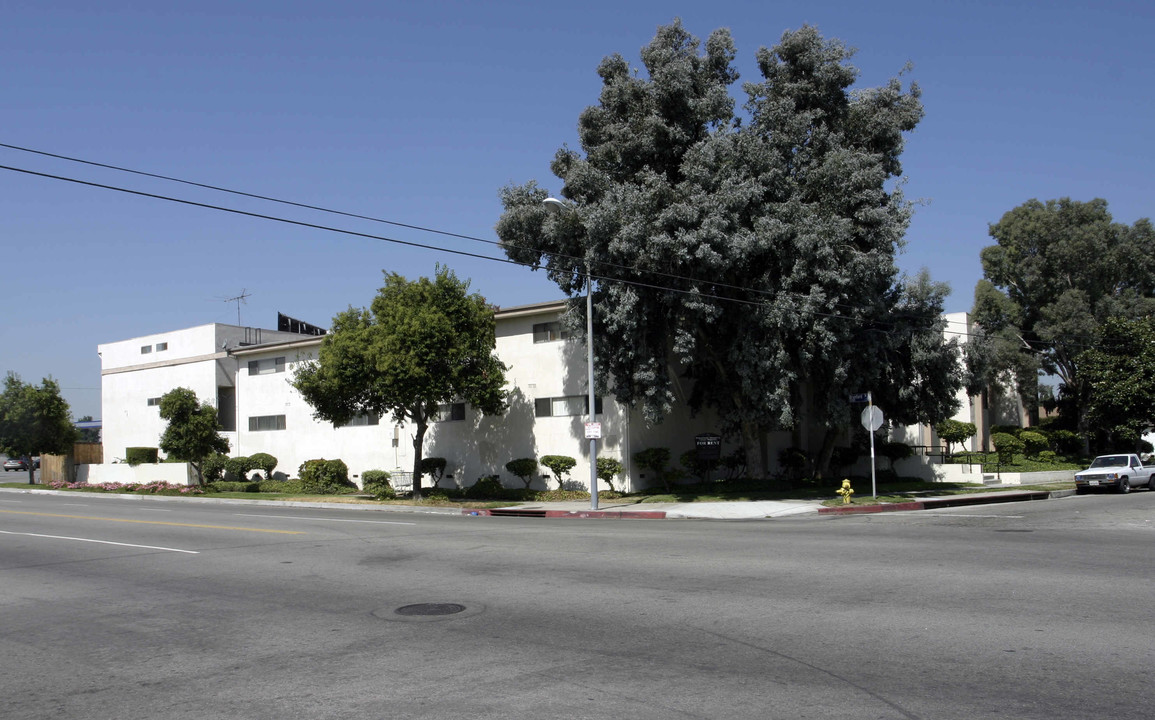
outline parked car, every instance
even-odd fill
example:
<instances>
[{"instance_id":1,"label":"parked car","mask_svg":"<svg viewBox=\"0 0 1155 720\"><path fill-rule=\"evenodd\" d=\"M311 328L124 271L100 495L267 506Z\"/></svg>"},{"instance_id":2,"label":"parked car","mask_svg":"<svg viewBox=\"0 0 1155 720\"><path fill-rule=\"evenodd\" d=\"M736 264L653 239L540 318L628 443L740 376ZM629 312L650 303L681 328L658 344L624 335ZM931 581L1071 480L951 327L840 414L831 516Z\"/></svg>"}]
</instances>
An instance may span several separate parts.
<instances>
[{"instance_id":1,"label":"parked car","mask_svg":"<svg viewBox=\"0 0 1155 720\"><path fill-rule=\"evenodd\" d=\"M1076 493L1081 494L1094 489L1112 489L1122 493L1128 493L1132 487L1146 486L1155 491L1155 467L1143 465L1138 456L1133 454L1116 454L1096 457L1088 469L1075 474Z\"/></svg>"},{"instance_id":2,"label":"parked car","mask_svg":"<svg viewBox=\"0 0 1155 720\"><path fill-rule=\"evenodd\" d=\"M28 468L24 460L20 459L7 459L4 464L4 468L5 472L14 470L19 471L26 471Z\"/></svg>"}]
</instances>

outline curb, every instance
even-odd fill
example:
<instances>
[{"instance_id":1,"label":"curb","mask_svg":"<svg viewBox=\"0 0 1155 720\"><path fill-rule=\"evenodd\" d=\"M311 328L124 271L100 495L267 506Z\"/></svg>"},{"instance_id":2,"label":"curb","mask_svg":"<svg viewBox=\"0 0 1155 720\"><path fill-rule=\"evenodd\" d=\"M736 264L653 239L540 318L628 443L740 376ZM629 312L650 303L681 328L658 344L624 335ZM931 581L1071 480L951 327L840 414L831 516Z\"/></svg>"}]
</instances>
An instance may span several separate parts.
<instances>
[{"instance_id":1,"label":"curb","mask_svg":"<svg viewBox=\"0 0 1155 720\"><path fill-rule=\"evenodd\" d=\"M665 511L610 510L604 511L569 511L536 509L496 508L494 509L476 509L462 510L462 515L473 516L521 517L562 518L622 519L664 519L668 516Z\"/></svg>"},{"instance_id":2,"label":"curb","mask_svg":"<svg viewBox=\"0 0 1155 720\"><path fill-rule=\"evenodd\" d=\"M1065 497L1074 494L1074 490L1060 490L1056 491L1033 491L1003 492L995 494L983 494L970 496L962 495L899 503L835 507L822 507L818 509L818 514L832 514L836 515L925 510L976 505L1043 500Z\"/></svg>"}]
</instances>

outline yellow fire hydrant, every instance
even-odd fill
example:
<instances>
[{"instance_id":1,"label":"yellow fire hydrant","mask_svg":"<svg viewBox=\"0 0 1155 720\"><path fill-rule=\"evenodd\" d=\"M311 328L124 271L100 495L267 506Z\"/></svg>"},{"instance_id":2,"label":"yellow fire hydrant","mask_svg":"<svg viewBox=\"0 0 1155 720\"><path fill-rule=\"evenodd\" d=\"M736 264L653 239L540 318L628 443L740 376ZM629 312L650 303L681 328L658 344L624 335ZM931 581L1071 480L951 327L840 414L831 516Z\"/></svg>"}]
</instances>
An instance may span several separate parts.
<instances>
[{"instance_id":1,"label":"yellow fire hydrant","mask_svg":"<svg viewBox=\"0 0 1155 720\"><path fill-rule=\"evenodd\" d=\"M855 493L851 486L849 479L843 479L841 488L835 491L838 495L842 496L844 504L849 504L851 501L851 495Z\"/></svg>"}]
</instances>

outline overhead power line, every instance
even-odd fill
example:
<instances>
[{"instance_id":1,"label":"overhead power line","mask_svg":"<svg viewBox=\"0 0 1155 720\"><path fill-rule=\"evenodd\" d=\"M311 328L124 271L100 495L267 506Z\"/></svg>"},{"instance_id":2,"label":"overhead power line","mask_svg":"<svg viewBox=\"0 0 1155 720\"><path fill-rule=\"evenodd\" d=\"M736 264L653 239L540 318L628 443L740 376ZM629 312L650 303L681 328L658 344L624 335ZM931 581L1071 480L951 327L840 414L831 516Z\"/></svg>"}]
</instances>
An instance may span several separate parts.
<instances>
[{"instance_id":1,"label":"overhead power line","mask_svg":"<svg viewBox=\"0 0 1155 720\"><path fill-rule=\"evenodd\" d=\"M0 165L3 170L233 214L422 249L444 252L465 257L534 268L539 266L500 257L411 241L218 205L5 165ZM81 164L137 175L284 205L373 222L506 248L506 243L457 233L248 192L120 166L0 142L0 147ZM632 286L695 296L707 300L757 306L764 305L762 301L709 293L591 272L582 273L579 267L587 262L585 258L542 250L542 256L576 262L575 273L580 277L587 275L600 282L614 282ZM771 291L730 284L659 271L650 271L596 259L592 265L632 272L643 272L657 277L691 283L707 283L711 288L737 291L770 297L787 296L805 300L813 296L791 291ZM845 320L862 324L894 325L886 319L865 319L839 313L800 308L798 312L820 317ZM1071 338L1074 342L1063 343L1075 347L1091 347L1094 338ZM950 330L955 336L978 337L968 328L964 331ZM833 307L857 309L853 304L832 302ZM1058 346L1057 342L1036 340L1037 345ZM946 320L946 324L963 324L959 321ZM895 313L892 318L903 316Z\"/></svg>"}]
</instances>

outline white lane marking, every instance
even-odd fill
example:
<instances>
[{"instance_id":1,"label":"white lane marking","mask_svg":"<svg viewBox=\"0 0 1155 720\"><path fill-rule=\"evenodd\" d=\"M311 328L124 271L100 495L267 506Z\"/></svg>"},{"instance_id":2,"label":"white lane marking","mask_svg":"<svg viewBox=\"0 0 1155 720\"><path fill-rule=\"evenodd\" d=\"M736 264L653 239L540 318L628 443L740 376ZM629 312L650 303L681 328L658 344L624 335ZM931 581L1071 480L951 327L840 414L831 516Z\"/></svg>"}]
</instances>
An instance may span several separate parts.
<instances>
[{"instance_id":1,"label":"white lane marking","mask_svg":"<svg viewBox=\"0 0 1155 720\"><path fill-rule=\"evenodd\" d=\"M88 507L91 505L87 504L65 503L59 503L60 506L84 507Z\"/></svg>"},{"instance_id":2,"label":"white lane marking","mask_svg":"<svg viewBox=\"0 0 1155 720\"><path fill-rule=\"evenodd\" d=\"M169 509L145 508L141 507L136 507L135 510L150 512L173 512Z\"/></svg>"},{"instance_id":3,"label":"white lane marking","mask_svg":"<svg viewBox=\"0 0 1155 720\"><path fill-rule=\"evenodd\" d=\"M199 551L193 551L173 548L124 543L84 538L51 535L31 533L23 533L0 530L0 534L57 539L103 544L166 551L189 554L199 554Z\"/></svg>"},{"instance_id":4,"label":"white lane marking","mask_svg":"<svg viewBox=\"0 0 1155 720\"><path fill-rule=\"evenodd\" d=\"M0 500L0 503L17 504L18 504L23 501L14 501Z\"/></svg>"},{"instance_id":5,"label":"white lane marking","mask_svg":"<svg viewBox=\"0 0 1155 720\"><path fill-rule=\"evenodd\" d=\"M279 518L284 519L311 520L339 522L379 524L404 525L415 525L418 523L408 522L386 521L360 520L348 519L326 518L299 516L288 516L255 514L233 514L237 516L263 518Z\"/></svg>"}]
</instances>

